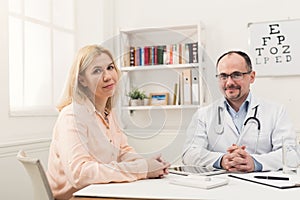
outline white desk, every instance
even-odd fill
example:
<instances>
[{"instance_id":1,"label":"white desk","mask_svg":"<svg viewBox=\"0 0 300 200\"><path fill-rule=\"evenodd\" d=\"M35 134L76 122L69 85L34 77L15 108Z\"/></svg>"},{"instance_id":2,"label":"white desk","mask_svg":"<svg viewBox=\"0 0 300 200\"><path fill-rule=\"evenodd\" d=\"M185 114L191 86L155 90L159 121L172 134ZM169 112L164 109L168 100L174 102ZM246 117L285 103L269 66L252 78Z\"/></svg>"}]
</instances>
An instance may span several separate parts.
<instances>
[{"instance_id":1,"label":"white desk","mask_svg":"<svg viewBox=\"0 0 300 200\"><path fill-rule=\"evenodd\" d=\"M103 184L91 185L79 191L89 196L111 198L126 198L131 199L135 198L140 199L186 199L228 199L232 200L239 199L245 200L250 199L259 200L265 198L265 199L278 200L286 199L288 200L300 198L300 188L283 189L279 189L250 182L233 178L229 178L229 184L224 186L207 190L170 184L169 179L178 178L178 175L174 175L170 174L163 179L156 179L142 180L130 183L121 183ZM220 177L227 177L227 174L217 175ZM81 198L73 198L78 200Z\"/></svg>"}]
</instances>

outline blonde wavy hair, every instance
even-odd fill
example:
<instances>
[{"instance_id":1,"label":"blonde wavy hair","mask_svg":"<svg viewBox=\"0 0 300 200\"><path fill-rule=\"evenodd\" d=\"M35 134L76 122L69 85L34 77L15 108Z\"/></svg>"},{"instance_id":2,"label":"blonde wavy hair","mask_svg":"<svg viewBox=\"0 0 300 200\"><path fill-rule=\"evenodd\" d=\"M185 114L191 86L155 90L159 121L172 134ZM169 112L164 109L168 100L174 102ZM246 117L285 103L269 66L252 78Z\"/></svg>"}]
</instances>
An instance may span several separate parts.
<instances>
[{"instance_id":1,"label":"blonde wavy hair","mask_svg":"<svg viewBox=\"0 0 300 200\"><path fill-rule=\"evenodd\" d=\"M114 65L118 75L118 80L120 77L120 71L116 65L112 55L110 51L99 45L89 45L84 47L79 50L71 67L61 98L59 102L56 107L60 111L66 106L70 104L74 101L78 103L82 103L88 98L85 92L84 88L80 83L78 79L80 73L84 71L91 63L96 57L104 53L108 55L111 59ZM115 103L116 97L118 93L117 88L113 96L108 98L106 105L106 110L110 111Z\"/></svg>"}]
</instances>

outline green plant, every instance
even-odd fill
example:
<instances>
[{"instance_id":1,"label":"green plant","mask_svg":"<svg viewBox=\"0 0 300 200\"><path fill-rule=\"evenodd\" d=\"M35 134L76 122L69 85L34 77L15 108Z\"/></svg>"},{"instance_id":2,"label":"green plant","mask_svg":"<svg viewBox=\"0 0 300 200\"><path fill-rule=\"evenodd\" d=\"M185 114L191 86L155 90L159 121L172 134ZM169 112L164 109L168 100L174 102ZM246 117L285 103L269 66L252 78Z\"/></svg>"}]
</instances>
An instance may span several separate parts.
<instances>
[{"instance_id":1,"label":"green plant","mask_svg":"<svg viewBox=\"0 0 300 200\"><path fill-rule=\"evenodd\" d=\"M147 94L146 96L145 91L142 91L137 88L133 88L133 90L131 90L128 94L128 96L132 99L139 99L143 100L143 99L147 98Z\"/></svg>"}]
</instances>

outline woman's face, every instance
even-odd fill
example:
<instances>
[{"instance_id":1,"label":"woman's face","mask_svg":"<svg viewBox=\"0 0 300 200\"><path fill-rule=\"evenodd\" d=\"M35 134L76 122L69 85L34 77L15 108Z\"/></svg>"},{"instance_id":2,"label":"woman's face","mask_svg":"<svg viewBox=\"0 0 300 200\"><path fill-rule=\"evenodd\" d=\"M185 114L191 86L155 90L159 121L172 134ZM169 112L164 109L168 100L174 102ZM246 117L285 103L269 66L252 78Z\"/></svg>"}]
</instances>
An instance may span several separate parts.
<instances>
[{"instance_id":1,"label":"woman's face","mask_svg":"<svg viewBox=\"0 0 300 200\"><path fill-rule=\"evenodd\" d=\"M101 55L96 56L94 60L92 62L86 69L82 75L79 75L79 81L81 85L88 89L94 97L96 101L103 100L107 101L106 100L113 95L118 81L118 74L116 70L116 66L114 65L112 60L106 53L102 53Z\"/></svg>"}]
</instances>

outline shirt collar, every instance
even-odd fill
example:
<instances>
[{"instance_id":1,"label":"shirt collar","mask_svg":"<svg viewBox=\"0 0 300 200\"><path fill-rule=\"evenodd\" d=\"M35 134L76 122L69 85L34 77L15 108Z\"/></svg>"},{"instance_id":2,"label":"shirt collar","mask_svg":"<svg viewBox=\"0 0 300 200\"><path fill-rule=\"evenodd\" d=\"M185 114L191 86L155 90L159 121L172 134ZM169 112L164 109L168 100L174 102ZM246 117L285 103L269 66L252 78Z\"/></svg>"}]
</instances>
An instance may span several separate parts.
<instances>
[{"instance_id":1,"label":"shirt collar","mask_svg":"<svg viewBox=\"0 0 300 200\"><path fill-rule=\"evenodd\" d=\"M91 99L86 98L85 102L84 100L84 105L86 105L87 109L90 114L94 114L95 112L99 113L96 109L94 105L90 100ZM110 113L106 108L104 112L105 116L108 116ZM101 116L103 115L101 114L100 114Z\"/></svg>"},{"instance_id":2,"label":"shirt collar","mask_svg":"<svg viewBox=\"0 0 300 200\"><path fill-rule=\"evenodd\" d=\"M244 111L248 112L248 109L251 102L252 96L251 92L250 91L246 99L240 107L239 111L238 112L242 111L240 110L246 110ZM232 113L233 112L237 113L235 111L230 105L226 98L224 96L224 104L227 110Z\"/></svg>"},{"instance_id":3,"label":"shirt collar","mask_svg":"<svg viewBox=\"0 0 300 200\"><path fill-rule=\"evenodd\" d=\"M83 104L85 105L89 113L92 114L96 112L96 109L94 105L90 100L89 98L86 98Z\"/></svg>"}]
</instances>

